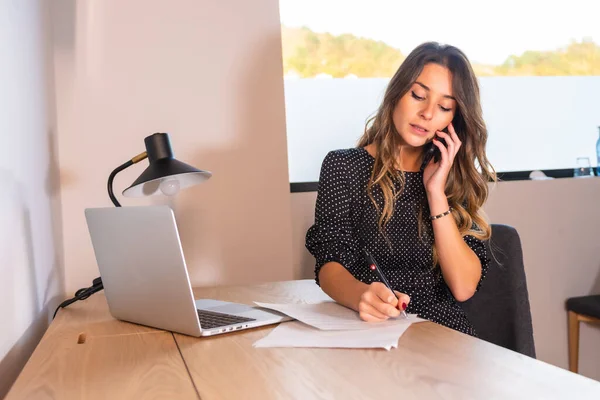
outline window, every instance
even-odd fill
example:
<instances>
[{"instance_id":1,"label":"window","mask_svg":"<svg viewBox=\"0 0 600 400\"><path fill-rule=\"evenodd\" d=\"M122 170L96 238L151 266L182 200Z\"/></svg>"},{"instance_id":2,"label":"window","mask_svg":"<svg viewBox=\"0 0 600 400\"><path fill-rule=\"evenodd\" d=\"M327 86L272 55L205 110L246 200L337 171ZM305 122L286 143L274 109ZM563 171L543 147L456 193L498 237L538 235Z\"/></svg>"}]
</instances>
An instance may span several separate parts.
<instances>
[{"instance_id":1,"label":"window","mask_svg":"<svg viewBox=\"0 0 600 400\"><path fill-rule=\"evenodd\" d=\"M339 1L335 0L280 0L290 182L317 182L322 160L330 150L355 146L364 129L366 120L376 112L389 79L409 52L420 43L431 40L455 45L467 54L479 78L484 116L489 134L487 153L497 172L564 169L573 169L578 157L589 157L592 165L596 165L595 147L600 125L600 25L597 21L594 2L579 0L552 2L531 0L494 3L462 0L417 2L386 0Z\"/></svg>"}]
</instances>

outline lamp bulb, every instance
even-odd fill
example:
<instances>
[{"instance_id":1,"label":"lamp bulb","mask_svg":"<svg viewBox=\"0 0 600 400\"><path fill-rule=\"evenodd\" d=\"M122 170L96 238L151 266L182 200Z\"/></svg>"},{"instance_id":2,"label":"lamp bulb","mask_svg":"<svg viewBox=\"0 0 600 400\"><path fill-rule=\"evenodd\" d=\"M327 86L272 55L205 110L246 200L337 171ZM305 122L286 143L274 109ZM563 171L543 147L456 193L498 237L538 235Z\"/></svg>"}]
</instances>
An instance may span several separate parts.
<instances>
[{"instance_id":1,"label":"lamp bulb","mask_svg":"<svg viewBox=\"0 0 600 400\"><path fill-rule=\"evenodd\" d=\"M165 180L164 180L160 183L159 188L164 195L169 196L173 196L177 194L179 192L180 188L180 184L178 180L176 179L167 179Z\"/></svg>"}]
</instances>

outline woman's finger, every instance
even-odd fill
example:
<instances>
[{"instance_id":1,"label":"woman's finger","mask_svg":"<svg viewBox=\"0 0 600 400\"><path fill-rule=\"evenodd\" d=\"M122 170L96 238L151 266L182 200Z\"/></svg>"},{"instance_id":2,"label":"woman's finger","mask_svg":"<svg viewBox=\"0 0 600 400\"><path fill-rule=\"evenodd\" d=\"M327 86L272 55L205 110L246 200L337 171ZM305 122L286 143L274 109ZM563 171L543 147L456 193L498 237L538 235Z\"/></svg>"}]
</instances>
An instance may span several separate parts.
<instances>
[{"instance_id":1,"label":"woman's finger","mask_svg":"<svg viewBox=\"0 0 600 400\"><path fill-rule=\"evenodd\" d=\"M438 137L444 139L444 140L449 151L449 155L452 157L455 153L455 149L456 145L453 139L448 133L441 131L437 131L436 133Z\"/></svg>"},{"instance_id":2,"label":"woman's finger","mask_svg":"<svg viewBox=\"0 0 600 400\"><path fill-rule=\"evenodd\" d=\"M377 318L370 314L361 312L359 315L362 320L366 322L382 322L386 320L388 319L381 319Z\"/></svg>"},{"instance_id":3,"label":"woman's finger","mask_svg":"<svg viewBox=\"0 0 600 400\"><path fill-rule=\"evenodd\" d=\"M400 311L397 307L397 302L393 305L389 303L381 302L383 301L379 301L371 304L372 308L373 307L379 312L383 314L387 317L396 317L400 315Z\"/></svg>"},{"instance_id":4,"label":"woman's finger","mask_svg":"<svg viewBox=\"0 0 600 400\"><path fill-rule=\"evenodd\" d=\"M455 155L457 153L459 148L461 147L462 143L457 134L451 122L448 127L448 131L449 131L452 138L456 146L456 151Z\"/></svg>"},{"instance_id":5,"label":"woman's finger","mask_svg":"<svg viewBox=\"0 0 600 400\"><path fill-rule=\"evenodd\" d=\"M383 314L389 317L395 317L399 315L399 312L397 308L398 301L390 289L389 289L383 283L375 282L371 284L370 289L372 296L363 296L364 300L378 311Z\"/></svg>"},{"instance_id":6,"label":"woman's finger","mask_svg":"<svg viewBox=\"0 0 600 400\"><path fill-rule=\"evenodd\" d=\"M433 139L433 143L440 149L441 157L441 163L444 164L449 164L449 158L448 149L439 140L435 139Z\"/></svg>"},{"instance_id":7,"label":"woman's finger","mask_svg":"<svg viewBox=\"0 0 600 400\"><path fill-rule=\"evenodd\" d=\"M376 295L381 302L387 303L393 306L397 305L397 301L394 295L387 286L380 282L375 282L371 284L371 288L372 292ZM375 301L371 302L375 304Z\"/></svg>"},{"instance_id":8,"label":"woman's finger","mask_svg":"<svg viewBox=\"0 0 600 400\"><path fill-rule=\"evenodd\" d=\"M398 308L401 310L405 310L408 305L410 302L410 296L407 295L403 293L396 291L395 292L399 299L399 304Z\"/></svg>"},{"instance_id":9,"label":"woman's finger","mask_svg":"<svg viewBox=\"0 0 600 400\"><path fill-rule=\"evenodd\" d=\"M370 316L375 319L381 321L388 319L389 317L375 309L374 307L369 304L365 302L361 302L360 301L358 310L361 317L363 320L363 315L367 315Z\"/></svg>"},{"instance_id":10,"label":"woman's finger","mask_svg":"<svg viewBox=\"0 0 600 400\"><path fill-rule=\"evenodd\" d=\"M453 138L453 140L457 143L462 143L458 136L455 129L454 128L452 123L451 122L448 126L448 131Z\"/></svg>"}]
</instances>

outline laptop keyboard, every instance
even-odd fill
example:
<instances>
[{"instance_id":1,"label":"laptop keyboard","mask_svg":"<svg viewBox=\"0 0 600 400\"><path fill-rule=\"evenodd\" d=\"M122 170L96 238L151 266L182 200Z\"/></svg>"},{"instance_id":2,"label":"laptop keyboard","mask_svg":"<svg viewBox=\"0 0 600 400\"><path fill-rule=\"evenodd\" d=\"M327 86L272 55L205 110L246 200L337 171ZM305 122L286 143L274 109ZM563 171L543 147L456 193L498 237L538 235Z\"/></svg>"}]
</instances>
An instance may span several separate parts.
<instances>
[{"instance_id":1,"label":"laptop keyboard","mask_svg":"<svg viewBox=\"0 0 600 400\"><path fill-rule=\"evenodd\" d=\"M208 329L230 325L246 322L255 321L255 319L234 315L220 313L204 310L197 310L201 325L202 329Z\"/></svg>"}]
</instances>

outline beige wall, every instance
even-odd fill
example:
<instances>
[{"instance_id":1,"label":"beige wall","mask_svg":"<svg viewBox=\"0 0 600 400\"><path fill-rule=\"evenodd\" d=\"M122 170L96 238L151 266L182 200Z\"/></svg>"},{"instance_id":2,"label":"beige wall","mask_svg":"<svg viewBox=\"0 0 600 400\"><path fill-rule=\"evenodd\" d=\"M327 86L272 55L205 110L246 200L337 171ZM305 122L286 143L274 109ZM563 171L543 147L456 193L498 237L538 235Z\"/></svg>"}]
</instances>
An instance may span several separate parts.
<instances>
[{"instance_id":1,"label":"beige wall","mask_svg":"<svg viewBox=\"0 0 600 400\"><path fill-rule=\"evenodd\" d=\"M59 109L59 137L66 285L68 293L88 285L98 273L84 217L84 208L111 206L106 190L106 180L112 169L144 150L143 138L155 132L169 132L177 159L214 173L213 178L204 184L182 191L173 202L192 281L195 286L229 283L248 283L291 278L291 230L278 0L241 1L193 0L162 1L156 0L58 1L55 12L55 24L69 27L70 37L55 58ZM115 191L119 193L135 179L148 164L144 161L119 174L115 182ZM169 202L164 197L148 200L119 197L124 206Z\"/></svg>"},{"instance_id":2,"label":"beige wall","mask_svg":"<svg viewBox=\"0 0 600 400\"><path fill-rule=\"evenodd\" d=\"M0 319L0 399L5 395L46 329L50 318L63 293L63 274L60 257L60 238L60 221L58 184L53 117L52 85L46 86L50 54L47 39L50 35L47 13L41 0L0 1L0 81L2 85L0 94Z\"/></svg>"},{"instance_id":3,"label":"beige wall","mask_svg":"<svg viewBox=\"0 0 600 400\"><path fill-rule=\"evenodd\" d=\"M600 293L600 254L597 235L600 225L600 212L596 209L600 195L600 178L594 179L561 179L546 181L524 181L499 183L492 188L490 197L485 207L492 223L501 223L514 226L520 234L524 253L524 261L528 282L537 354L539 359L564 368L568 368L567 337L567 322L564 304L566 297ZM291 195L294 274L295 278L313 278L314 260L304 246L304 234L314 220L314 204L317 193L296 193ZM600 380L600 325L581 324L580 374Z\"/></svg>"}]
</instances>

